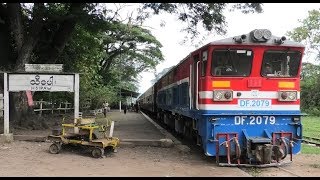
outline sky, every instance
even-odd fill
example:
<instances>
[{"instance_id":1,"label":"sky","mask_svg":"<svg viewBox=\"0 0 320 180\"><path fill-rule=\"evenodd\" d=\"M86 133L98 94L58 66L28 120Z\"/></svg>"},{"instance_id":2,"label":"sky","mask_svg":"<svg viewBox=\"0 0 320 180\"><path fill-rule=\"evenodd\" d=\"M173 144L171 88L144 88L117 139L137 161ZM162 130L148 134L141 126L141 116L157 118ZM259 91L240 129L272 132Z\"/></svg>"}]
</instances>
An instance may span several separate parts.
<instances>
[{"instance_id":1,"label":"sky","mask_svg":"<svg viewBox=\"0 0 320 180\"><path fill-rule=\"evenodd\" d=\"M255 29L268 29L276 36L285 36L286 32L292 30L296 27L300 26L299 19L305 19L308 15L308 11L314 9L320 9L320 3L263 3L263 13L254 13L244 14L239 11L229 12L227 10L224 14L226 18L227 26L227 32L224 36L210 35L198 45L201 46L213 41L250 32ZM150 29L153 35L160 41L163 46L161 49L165 60L156 67L157 74L165 68L175 65L192 51L196 50L196 47L191 45L190 43L183 45L181 43L187 32L179 32L184 27L184 24L180 23L174 15L165 14L153 16L142 25L150 27ZM143 93L152 86L151 82L154 78L154 73L150 72L142 72L139 86L139 93ZM165 27L160 27L160 21L165 21L166 23ZM310 61L310 57L309 59L304 58L303 61Z\"/></svg>"}]
</instances>

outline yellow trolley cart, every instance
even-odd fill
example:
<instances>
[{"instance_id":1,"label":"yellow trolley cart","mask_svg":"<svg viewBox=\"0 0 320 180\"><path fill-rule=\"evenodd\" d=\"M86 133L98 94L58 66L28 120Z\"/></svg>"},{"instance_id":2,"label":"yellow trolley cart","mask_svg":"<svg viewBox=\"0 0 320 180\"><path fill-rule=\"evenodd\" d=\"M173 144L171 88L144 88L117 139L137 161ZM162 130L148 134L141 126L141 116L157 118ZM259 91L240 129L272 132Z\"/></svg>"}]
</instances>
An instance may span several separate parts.
<instances>
[{"instance_id":1,"label":"yellow trolley cart","mask_svg":"<svg viewBox=\"0 0 320 180\"><path fill-rule=\"evenodd\" d=\"M62 132L59 136L58 134L48 136L48 140L53 142L49 148L49 152L53 154L58 154L63 146L61 145L71 144L76 145L80 145L85 147L90 148L92 156L96 158L104 157L104 152L106 148L116 151L116 147L118 146L120 142L119 138L112 137L111 132L109 137L105 134L107 126L101 125L96 124L91 122L92 123L82 124L84 123L70 124L62 124ZM68 133L66 128L78 128L79 133ZM96 129L104 134L103 138L98 139L94 132ZM113 121L111 124L110 131L113 131ZM81 119L81 123L82 122L89 119Z\"/></svg>"}]
</instances>

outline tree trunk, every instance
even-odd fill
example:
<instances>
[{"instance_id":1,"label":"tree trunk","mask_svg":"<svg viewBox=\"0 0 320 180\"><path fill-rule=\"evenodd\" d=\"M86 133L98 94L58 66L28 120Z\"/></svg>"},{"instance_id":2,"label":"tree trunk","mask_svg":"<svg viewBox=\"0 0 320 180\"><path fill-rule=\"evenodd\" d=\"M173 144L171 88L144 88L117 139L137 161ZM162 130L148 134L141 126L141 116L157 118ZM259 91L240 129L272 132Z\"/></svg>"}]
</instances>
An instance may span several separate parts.
<instances>
[{"instance_id":1,"label":"tree trunk","mask_svg":"<svg viewBox=\"0 0 320 180\"><path fill-rule=\"evenodd\" d=\"M15 68L16 71L24 71L24 66L25 64L30 62L31 59L30 58L32 54L34 48L39 39L39 34L42 29L43 25L43 16L44 4L42 3L35 3L33 10L33 19L31 29L29 34L25 39L19 52Z\"/></svg>"},{"instance_id":2,"label":"tree trunk","mask_svg":"<svg viewBox=\"0 0 320 180\"><path fill-rule=\"evenodd\" d=\"M7 6L9 20L9 24L10 32L12 32L12 34L14 42L15 45L14 50L18 55L19 53L23 43L24 37L24 30L22 22L22 12L20 3L8 3Z\"/></svg>"},{"instance_id":3,"label":"tree trunk","mask_svg":"<svg viewBox=\"0 0 320 180\"><path fill-rule=\"evenodd\" d=\"M15 50L18 55L17 56L15 67L15 71L24 71L24 65L30 62L30 58L32 54L34 48L39 38L39 34L42 29L43 25L43 17L44 3L35 3L33 9L33 19L31 25L30 31L27 37L24 39L24 29L22 20L21 16L22 14L21 7L19 3L12 4L8 3L8 15L10 15L9 19L10 23L10 32L13 32L13 38L15 46ZM27 101L27 97L25 92L20 92L18 93L11 93L10 98L10 117L11 115L10 121L14 121L17 125L26 126L25 123L30 124L27 120L34 119L30 116L33 112L28 106Z\"/></svg>"}]
</instances>

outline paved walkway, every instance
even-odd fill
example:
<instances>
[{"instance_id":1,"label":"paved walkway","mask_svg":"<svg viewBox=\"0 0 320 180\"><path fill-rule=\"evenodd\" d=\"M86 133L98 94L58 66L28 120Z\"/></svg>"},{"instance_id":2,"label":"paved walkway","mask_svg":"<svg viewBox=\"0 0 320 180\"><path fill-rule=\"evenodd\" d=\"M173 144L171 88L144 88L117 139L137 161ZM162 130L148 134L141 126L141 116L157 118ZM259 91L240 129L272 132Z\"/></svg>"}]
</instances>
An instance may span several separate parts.
<instances>
[{"instance_id":1,"label":"paved walkway","mask_svg":"<svg viewBox=\"0 0 320 180\"><path fill-rule=\"evenodd\" d=\"M159 129L158 129L150 122L140 113L132 112L127 112L125 115L122 110L122 113L120 113L119 110L113 110L110 112L108 112L107 117L109 117L111 120L115 121L114 132L114 136L119 138L122 139L152 139L157 140L165 138L165 135L162 134Z\"/></svg>"}]
</instances>

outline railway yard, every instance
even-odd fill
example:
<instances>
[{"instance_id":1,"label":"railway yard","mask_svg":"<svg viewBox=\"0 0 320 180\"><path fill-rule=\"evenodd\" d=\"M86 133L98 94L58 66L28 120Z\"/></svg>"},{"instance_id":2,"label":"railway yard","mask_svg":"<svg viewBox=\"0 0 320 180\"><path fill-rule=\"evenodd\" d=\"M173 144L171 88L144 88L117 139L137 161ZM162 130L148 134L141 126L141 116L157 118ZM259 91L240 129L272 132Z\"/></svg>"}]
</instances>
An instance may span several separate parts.
<instances>
[{"instance_id":1,"label":"railway yard","mask_svg":"<svg viewBox=\"0 0 320 180\"><path fill-rule=\"evenodd\" d=\"M162 128L149 118L144 117L141 113L129 112L126 115L114 110L108 113L108 118L115 121L114 136L120 138L120 145L116 153L107 154L106 157L97 159L91 157L89 153L81 149L71 148L65 148L58 154L50 154L48 150L51 143L47 141L43 142L25 141L19 141L23 135L29 135L29 137L38 137L37 141L41 141L39 137L45 137L51 133L51 129L34 131L26 130L14 130L16 140L9 144L3 144L0 146L1 166L0 176L118 176L158 176L162 177L181 176L195 176L199 177L204 176L226 176L237 177L262 176L283 177L287 176L291 177L302 176L320 176L320 155L301 153L293 156L293 162L289 165L281 167L263 168L251 168L221 167L216 165L214 159L207 157L198 149L193 146L185 145L178 140ZM175 146L165 147L160 147L155 144L159 139L172 139ZM307 141L317 141L316 139L304 138Z\"/></svg>"},{"instance_id":2,"label":"railway yard","mask_svg":"<svg viewBox=\"0 0 320 180\"><path fill-rule=\"evenodd\" d=\"M88 3L0 3L0 104L0 177L320 177L320 82L319 48L320 36L320 9L317 4L303 5L270 4L265 6L261 3ZM281 18L276 14L280 9L282 13Z\"/></svg>"}]
</instances>

